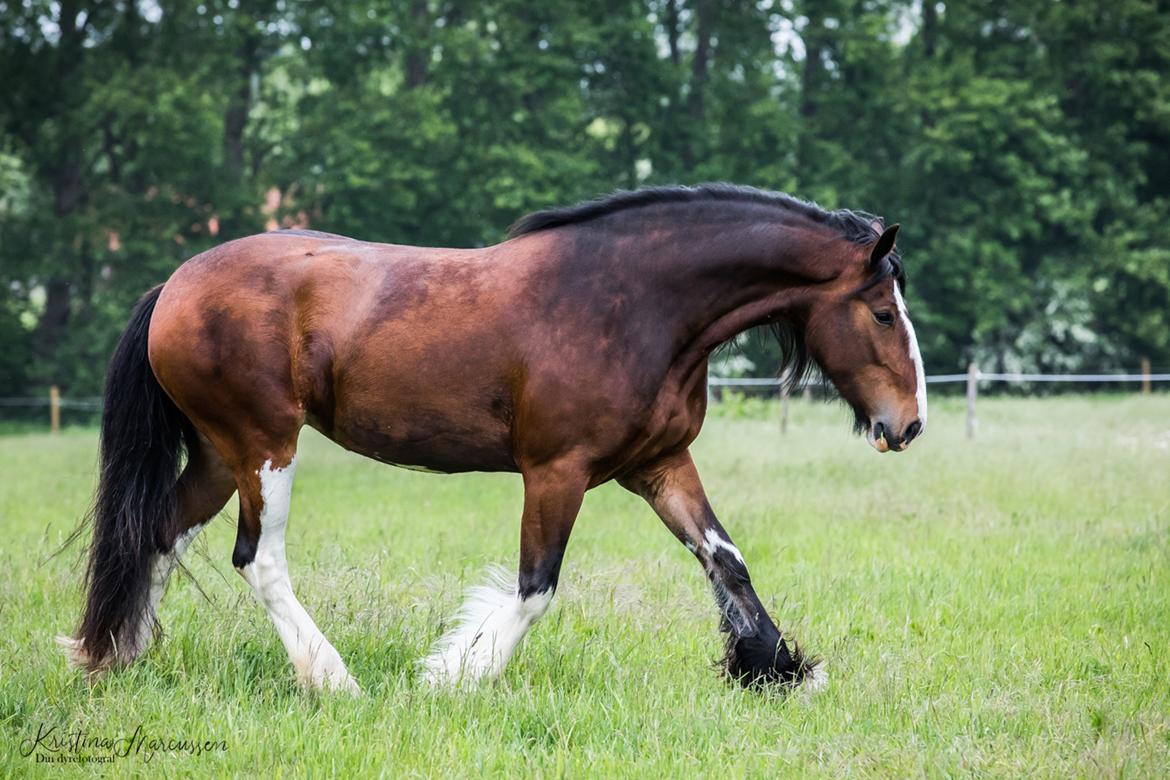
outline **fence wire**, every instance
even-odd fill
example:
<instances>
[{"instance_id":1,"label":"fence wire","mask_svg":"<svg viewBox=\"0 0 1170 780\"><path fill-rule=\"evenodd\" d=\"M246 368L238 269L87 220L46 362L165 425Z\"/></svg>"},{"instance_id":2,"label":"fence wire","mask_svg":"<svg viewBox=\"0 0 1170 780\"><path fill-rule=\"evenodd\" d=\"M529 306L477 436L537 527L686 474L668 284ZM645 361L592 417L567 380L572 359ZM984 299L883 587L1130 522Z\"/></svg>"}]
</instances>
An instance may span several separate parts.
<instances>
[{"instance_id":1,"label":"fence wire","mask_svg":"<svg viewBox=\"0 0 1170 780\"><path fill-rule=\"evenodd\" d=\"M58 402L59 407L63 409L72 409L88 411L100 411L102 407L102 398L60 398ZM50 407L52 403L51 398L46 397L22 397L0 398L0 407Z\"/></svg>"},{"instance_id":2,"label":"fence wire","mask_svg":"<svg viewBox=\"0 0 1170 780\"><path fill-rule=\"evenodd\" d=\"M1080 382L1091 383L1122 382L1139 383L1144 381L1155 382L1170 381L1170 373L1143 374L1121 373L1079 374L1060 374L977 372L974 378L980 382L994 381L1011 382L1056 382L1071 383ZM707 384L712 387L779 387L784 383L785 379L776 377L758 378L748 378L710 377ZM925 377L927 384L964 383L971 377L966 373L929 375ZM804 382L799 386L821 387L829 384L823 379L815 379Z\"/></svg>"},{"instance_id":3,"label":"fence wire","mask_svg":"<svg viewBox=\"0 0 1170 780\"><path fill-rule=\"evenodd\" d=\"M995 382L1020 383L1147 383L1170 382L1170 372L1144 374L1123 372L1100 373L1052 374L1015 372L985 372L977 371L973 374L965 373L926 375L927 384L948 384L967 383L973 379L979 383ZM713 376L708 379L709 388L780 388L786 381L780 377L725 377ZM25 411L19 416L28 421L33 421L32 410L52 407L53 401L49 394L37 396L17 397L0 397L0 408ZM71 398L61 397L56 401L58 410L76 412L80 420L89 419L85 413L98 413L104 408L101 397L85 397ZM823 378L806 380L796 389L827 387L829 383Z\"/></svg>"}]
</instances>

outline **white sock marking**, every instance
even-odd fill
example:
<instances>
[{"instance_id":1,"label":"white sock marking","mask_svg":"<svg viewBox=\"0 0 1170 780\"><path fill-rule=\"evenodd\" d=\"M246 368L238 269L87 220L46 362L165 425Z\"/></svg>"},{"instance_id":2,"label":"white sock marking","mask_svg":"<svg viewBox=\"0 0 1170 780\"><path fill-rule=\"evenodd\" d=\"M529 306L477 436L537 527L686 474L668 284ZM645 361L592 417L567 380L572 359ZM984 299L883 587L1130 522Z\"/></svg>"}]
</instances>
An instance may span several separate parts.
<instances>
[{"instance_id":1,"label":"white sock marking","mask_svg":"<svg viewBox=\"0 0 1170 780\"><path fill-rule=\"evenodd\" d=\"M171 552L154 556L151 568L151 582L146 607L137 624L131 646L119 648L119 654L123 661L128 662L145 650L152 639L158 620L158 608L165 591L168 580L191 543L202 529L203 525L197 525L182 534L176 539Z\"/></svg>"},{"instance_id":2,"label":"white sock marking","mask_svg":"<svg viewBox=\"0 0 1170 780\"><path fill-rule=\"evenodd\" d=\"M337 652L320 631L294 595L288 574L285 553L285 538L295 466L295 457L285 468L272 468L271 459L258 471L263 504L260 518L261 532L254 560L240 571L268 613L301 681L316 688L344 689L357 695L360 691Z\"/></svg>"},{"instance_id":3,"label":"white sock marking","mask_svg":"<svg viewBox=\"0 0 1170 780\"><path fill-rule=\"evenodd\" d=\"M819 661L813 668L804 678L802 687L811 693L816 693L824 690L828 687L829 678L824 661Z\"/></svg>"},{"instance_id":4,"label":"white sock marking","mask_svg":"<svg viewBox=\"0 0 1170 780\"><path fill-rule=\"evenodd\" d=\"M908 314L899 286L895 282L894 287L895 302L903 324L906 330L909 354L915 366L916 376L916 396L918 412L918 418L924 429L927 421L927 403L926 384L924 368L915 331Z\"/></svg>"},{"instance_id":5,"label":"white sock marking","mask_svg":"<svg viewBox=\"0 0 1170 780\"><path fill-rule=\"evenodd\" d=\"M489 574L489 581L468 591L454 627L438 641L422 664L423 679L433 685L457 686L461 681L473 682L481 678L493 678L502 673L511 656L529 629L547 610L553 595L552 589L525 599L519 597L515 576L494 568Z\"/></svg>"},{"instance_id":6,"label":"white sock marking","mask_svg":"<svg viewBox=\"0 0 1170 780\"><path fill-rule=\"evenodd\" d=\"M712 556L716 550L721 547L730 551L741 564L745 563L743 556L735 545L721 537L716 530L712 528L708 528L705 533L704 549Z\"/></svg>"}]
</instances>

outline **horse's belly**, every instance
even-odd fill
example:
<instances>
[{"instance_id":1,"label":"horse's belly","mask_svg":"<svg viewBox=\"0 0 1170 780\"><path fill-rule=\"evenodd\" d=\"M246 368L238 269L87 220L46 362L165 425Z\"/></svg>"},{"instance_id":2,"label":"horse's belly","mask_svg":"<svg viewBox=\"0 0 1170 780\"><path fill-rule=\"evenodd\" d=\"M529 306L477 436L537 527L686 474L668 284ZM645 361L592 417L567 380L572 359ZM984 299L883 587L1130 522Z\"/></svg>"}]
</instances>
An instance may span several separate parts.
<instances>
[{"instance_id":1,"label":"horse's belly","mask_svg":"<svg viewBox=\"0 0 1170 780\"><path fill-rule=\"evenodd\" d=\"M447 473L475 471L516 471L506 426L487 419L450 419L425 410L414 411L391 416L349 415L334 420L332 430L325 432L339 444L350 450L385 463L409 469Z\"/></svg>"}]
</instances>

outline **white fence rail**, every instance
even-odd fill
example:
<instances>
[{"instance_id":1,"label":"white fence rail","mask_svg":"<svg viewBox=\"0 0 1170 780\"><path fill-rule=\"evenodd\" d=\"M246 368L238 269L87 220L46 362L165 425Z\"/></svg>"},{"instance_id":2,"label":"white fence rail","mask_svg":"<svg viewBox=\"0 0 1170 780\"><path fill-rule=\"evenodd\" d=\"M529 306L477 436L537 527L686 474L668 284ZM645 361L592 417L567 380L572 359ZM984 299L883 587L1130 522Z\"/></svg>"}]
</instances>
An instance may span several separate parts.
<instances>
[{"instance_id":1,"label":"white fence rail","mask_svg":"<svg viewBox=\"0 0 1170 780\"><path fill-rule=\"evenodd\" d=\"M977 372L976 381L1034 382L1082 382L1093 383L1116 382L1155 382L1170 381L1170 373L1145 374L1125 374L1121 373L1099 374L1049 374ZM712 387L779 387L784 380L777 378L737 378L709 377L708 384ZM929 375L925 377L927 384L956 383L969 381L969 374L952 374ZM826 384L823 380L813 380L801 386L822 386Z\"/></svg>"},{"instance_id":2,"label":"white fence rail","mask_svg":"<svg viewBox=\"0 0 1170 780\"><path fill-rule=\"evenodd\" d=\"M1141 383L1142 394L1150 394L1152 382L1170 382L1170 373L1151 373L1148 360L1143 360L1140 373L1115 372L1111 373L1049 374L1008 372L981 372L975 364L971 364L967 373L930 375L925 377L927 384L966 383L967 414L966 421L967 438L974 438L977 425L976 406L979 384L983 382L1004 382L1013 383L1036 382L1069 383ZM781 433L786 432L788 419L788 403L789 391L783 378L741 378L709 377L707 387L745 388L764 387L779 388L781 392ZM801 389L827 385L824 379L802 382Z\"/></svg>"},{"instance_id":3,"label":"white fence rail","mask_svg":"<svg viewBox=\"0 0 1170 780\"><path fill-rule=\"evenodd\" d=\"M62 398L58 387L54 384L45 395L33 397L16 397L0 398L0 408L25 408L48 407L50 431L56 434L60 429L61 409L96 412L102 409L102 401L101 397Z\"/></svg>"},{"instance_id":4,"label":"white fence rail","mask_svg":"<svg viewBox=\"0 0 1170 780\"><path fill-rule=\"evenodd\" d=\"M1060 374L981 372L973 363L966 373L927 375L927 384L966 383L967 411L967 434L973 438L977 424L975 408L980 382L1126 383L1141 383L1143 393L1150 393L1152 382L1170 382L1170 373L1151 373L1148 361L1143 360L1140 374L1127 372ZM62 409L97 412L103 407L101 397L62 398L57 387L53 385L47 394L41 396L0 398L0 408L22 408L49 407L50 431L56 433L60 427L60 413ZM709 377L708 388L751 388L760 387L781 389L781 431L786 430L788 414L788 391L782 378L743 378ZM801 389L827 385L822 379L802 382Z\"/></svg>"}]
</instances>

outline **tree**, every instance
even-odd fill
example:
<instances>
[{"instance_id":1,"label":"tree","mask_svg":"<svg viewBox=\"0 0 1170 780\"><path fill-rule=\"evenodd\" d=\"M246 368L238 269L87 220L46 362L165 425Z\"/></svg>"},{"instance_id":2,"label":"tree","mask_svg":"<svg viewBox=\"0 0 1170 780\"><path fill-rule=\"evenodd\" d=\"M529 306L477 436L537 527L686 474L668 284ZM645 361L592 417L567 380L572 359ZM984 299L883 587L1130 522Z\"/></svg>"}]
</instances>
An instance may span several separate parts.
<instances>
[{"instance_id":1,"label":"tree","mask_svg":"<svg viewBox=\"0 0 1170 780\"><path fill-rule=\"evenodd\" d=\"M901 223L912 305L929 370L951 372L975 356L988 368L1093 369L1135 364L1142 355L1170 369L1170 86L1170 8L1165 0L1119 0L1107 4L1012 0L967 4L902 0L552 0L538 5L517 0L376 0L361 4L278 0L171 3L24 0L0 5L0 272L6 295L0 310L0 381L10 388L61 384L69 394L97 392L107 356L134 299L191 255L225 239L280 225L306 225L381 241L462 246L494 243L524 211L646 184L727 180L787 191L831 207L861 208ZM741 346L753 372L768 372L778 363L773 342L749 339Z\"/></svg>"}]
</instances>

